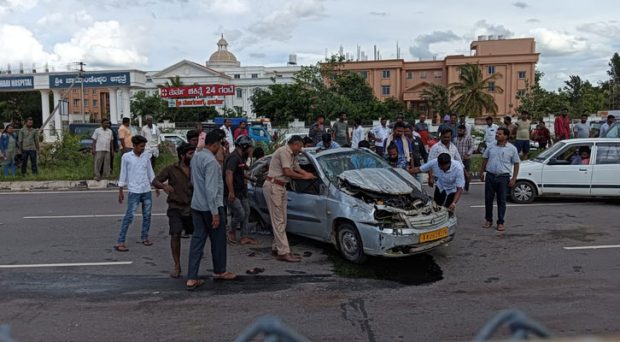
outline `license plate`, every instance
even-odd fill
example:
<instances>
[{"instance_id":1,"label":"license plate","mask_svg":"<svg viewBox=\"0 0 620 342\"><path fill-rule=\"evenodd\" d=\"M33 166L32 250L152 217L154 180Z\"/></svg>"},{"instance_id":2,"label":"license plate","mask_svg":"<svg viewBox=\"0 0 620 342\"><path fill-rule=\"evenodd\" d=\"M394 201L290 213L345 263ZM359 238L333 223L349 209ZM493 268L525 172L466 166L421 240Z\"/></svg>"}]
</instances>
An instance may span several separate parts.
<instances>
[{"instance_id":1,"label":"license plate","mask_svg":"<svg viewBox=\"0 0 620 342\"><path fill-rule=\"evenodd\" d=\"M419 240L420 243L437 240L448 236L449 232L448 227L443 227L443 228L433 231L421 234Z\"/></svg>"}]
</instances>

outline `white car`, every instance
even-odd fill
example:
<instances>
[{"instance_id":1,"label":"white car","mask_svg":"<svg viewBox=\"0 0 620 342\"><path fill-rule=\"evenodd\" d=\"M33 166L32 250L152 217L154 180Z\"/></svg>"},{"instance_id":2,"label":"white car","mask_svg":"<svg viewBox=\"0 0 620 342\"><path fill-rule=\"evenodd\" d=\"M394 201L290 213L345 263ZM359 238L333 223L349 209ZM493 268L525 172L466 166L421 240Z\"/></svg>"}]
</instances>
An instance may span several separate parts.
<instances>
[{"instance_id":1,"label":"white car","mask_svg":"<svg viewBox=\"0 0 620 342\"><path fill-rule=\"evenodd\" d=\"M510 198L517 203L530 203L538 196L599 197L620 197L620 138L587 138L585 139L571 139L558 142L532 160L525 161L521 163L515 186L510 189Z\"/></svg>"},{"instance_id":2,"label":"white car","mask_svg":"<svg viewBox=\"0 0 620 342\"><path fill-rule=\"evenodd\" d=\"M167 141L172 143L175 147L179 147L182 143L186 143L187 141L186 137L184 135L175 133L163 133L160 135L160 139L162 143Z\"/></svg>"}]
</instances>

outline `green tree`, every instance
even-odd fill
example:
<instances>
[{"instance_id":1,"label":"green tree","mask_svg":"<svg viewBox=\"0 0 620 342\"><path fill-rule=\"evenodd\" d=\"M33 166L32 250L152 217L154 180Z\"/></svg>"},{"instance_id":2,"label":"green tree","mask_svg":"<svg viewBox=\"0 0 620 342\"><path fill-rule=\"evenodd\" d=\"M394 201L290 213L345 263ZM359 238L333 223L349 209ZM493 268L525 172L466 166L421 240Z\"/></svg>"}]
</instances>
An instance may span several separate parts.
<instances>
[{"instance_id":1,"label":"green tree","mask_svg":"<svg viewBox=\"0 0 620 342\"><path fill-rule=\"evenodd\" d=\"M41 97L38 91L33 91L29 92L12 92L0 93L0 122L10 122L14 120L18 120L22 122L28 117L32 117L34 122L34 127L39 127L42 123ZM54 103L50 100L50 104Z\"/></svg>"},{"instance_id":2,"label":"green tree","mask_svg":"<svg viewBox=\"0 0 620 342\"><path fill-rule=\"evenodd\" d=\"M609 80L602 83L601 87L607 96L608 100L607 108L613 110L620 109L620 55L616 52L609 61L608 65L610 69L607 72L608 76L610 77Z\"/></svg>"},{"instance_id":3,"label":"green tree","mask_svg":"<svg viewBox=\"0 0 620 342\"><path fill-rule=\"evenodd\" d=\"M451 106L455 111L472 117L476 117L486 113L496 114L498 109L493 96L489 92L490 85L503 76L499 73L495 73L484 79L482 72L479 66L474 64L466 64L460 68L459 82L451 83L449 87L456 97ZM503 93L503 89L498 86L494 86L494 91L498 93Z\"/></svg>"},{"instance_id":4,"label":"green tree","mask_svg":"<svg viewBox=\"0 0 620 342\"><path fill-rule=\"evenodd\" d=\"M158 94L149 95L144 91L138 91L132 96L130 106L131 111L133 120L139 116L145 117L147 115L153 115L154 120L158 121L165 118L166 111L168 107L167 102L160 98Z\"/></svg>"},{"instance_id":5,"label":"green tree","mask_svg":"<svg viewBox=\"0 0 620 342\"><path fill-rule=\"evenodd\" d=\"M451 112L451 103L453 95L452 89L438 84L432 84L421 91L421 98L426 101L433 111L439 113L443 115Z\"/></svg>"}]
</instances>

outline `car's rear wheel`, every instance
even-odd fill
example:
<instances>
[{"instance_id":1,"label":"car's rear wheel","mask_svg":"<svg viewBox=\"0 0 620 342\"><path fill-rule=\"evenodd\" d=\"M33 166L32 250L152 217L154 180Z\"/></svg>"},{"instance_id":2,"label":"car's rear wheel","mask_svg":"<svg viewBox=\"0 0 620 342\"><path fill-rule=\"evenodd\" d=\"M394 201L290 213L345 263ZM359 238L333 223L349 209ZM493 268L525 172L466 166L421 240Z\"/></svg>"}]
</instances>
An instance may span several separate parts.
<instances>
[{"instance_id":1,"label":"car's rear wheel","mask_svg":"<svg viewBox=\"0 0 620 342\"><path fill-rule=\"evenodd\" d=\"M535 199L536 195L536 189L532 183L525 181L517 181L512 189L511 188L510 195L511 199L516 203L522 204L527 203L531 203Z\"/></svg>"},{"instance_id":2,"label":"car's rear wheel","mask_svg":"<svg viewBox=\"0 0 620 342\"><path fill-rule=\"evenodd\" d=\"M338 242L341 255L347 260L354 263L360 264L366 261L367 257L364 253L363 246L359 233L354 225L350 223L343 223L338 227L337 234Z\"/></svg>"}]
</instances>

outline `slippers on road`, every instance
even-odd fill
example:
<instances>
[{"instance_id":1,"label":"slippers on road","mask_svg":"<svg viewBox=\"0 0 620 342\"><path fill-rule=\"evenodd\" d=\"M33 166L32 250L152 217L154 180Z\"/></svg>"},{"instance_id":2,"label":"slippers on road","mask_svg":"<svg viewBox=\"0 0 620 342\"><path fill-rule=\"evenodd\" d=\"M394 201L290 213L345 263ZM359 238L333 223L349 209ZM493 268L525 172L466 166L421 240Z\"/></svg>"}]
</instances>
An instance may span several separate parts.
<instances>
[{"instance_id":1,"label":"slippers on road","mask_svg":"<svg viewBox=\"0 0 620 342\"><path fill-rule=\"evenodd\" d=\"M505 227L504 224L498 224L497 229L497 231L505 231Z\"/></svg>"},{"instance_id":2,"label":"slippers on road","mask_svg":"<svg viewBox=\"0 0 620 342\"><path fill-rule=\"evenodd\" d=\"M236 279L237 276L234 273L230 272L226 272L222 273L218 273L220 274L214 273L214 275L213 276L215 280L232 280Z\"/></svg>"},{"instance_id":3,"label":"slippers on road","mask_svg":"<svg viewBox=\"0 0 620 342\"><path fill-rule=\"evenodd\" d=\"M264 272L265 270L264 268L256 267L246 270L246 273L251 275L255 275Z\"/></svg>"},{"instance_id":4,"label":"slippers on road","mask_svg":"<svg viewBox=\"0 0 620 342\"><path fill-rule=\"evenodd\" d=\"M115 245L114 248L116 251L121 252L127 252L130 250L124 245Z\"/></svg>"},{"instance_id":5,"label":"slippers on road","mask_svg":"<svg viewBox=\"0 0 620 342\"><path fill-rule=\"evenodd\" d=\"M190 285L188 284L186 284L186 288L188 291L192 291L195 290L201 286L205 283L205 281L201 279L197 280L196 281L196 282Z\"/></svg>"},{"instance_id":6,"label":"slippers on road","mask_svg":"<svg viewBox=\"0 0 620 342\"><path fill-rule=\"evenodd\" d=\"M482 229L483 228L487 229L492 227L492 222L488 221L484 221L486 222L482 225Z\"/></svg>"},{"instance_id":7,"label":"slippers on road","mask_svg":"<svg viewBox=\"0 0 620 342\"><path fill-rule=\"evenodd\" d=\"M141 242L143 243L142 244L145 246L152 246L153 244L154 243L149 240L145 240Z\"/></svg>"}]
</instances>

